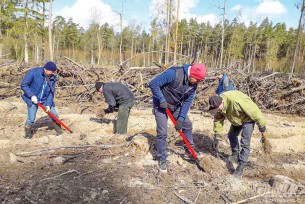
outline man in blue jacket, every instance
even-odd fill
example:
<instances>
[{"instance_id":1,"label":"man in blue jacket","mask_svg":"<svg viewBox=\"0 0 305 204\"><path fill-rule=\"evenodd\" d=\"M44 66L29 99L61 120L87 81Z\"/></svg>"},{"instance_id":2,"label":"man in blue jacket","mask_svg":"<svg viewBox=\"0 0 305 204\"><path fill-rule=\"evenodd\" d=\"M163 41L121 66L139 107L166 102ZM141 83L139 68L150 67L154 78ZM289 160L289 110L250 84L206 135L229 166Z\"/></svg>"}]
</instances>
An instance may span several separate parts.
<instances>
[{"instance_id":1,"label":"man in blue jacket","mask_svg":"<svg viewBox=\"0 0 305 204\"><path fill-rule=\"evenodd\" d=\"M26 104L27 104L27 108L28 112L26 121L25 126L25 138L29 139L33 137L33 130L32 126L33 126L35 120L38 107L37 102L43 104L46 108L46 112L51 111L58 119L58 115L55 109L54 99L56 78L54 74L57 68L55 62L49 61L43 67L35 68L31 69L25 76L21 84L21 88L24 92L22 97ZM62 134L62 130L60 125L53 120L53 124L57 135Z\"/></svg>"},{"instance_id":2,"label":"man in blue jacket","mask_svg":"<svg viewBox=\"0 0 305 204\"><path fill-rule=\"evenodd\" d=\"M215 73L215 77L216 75L219 81L219 84L216 91L215 91L217 95L219 95L224 92L227 91L234 90L234 86L232 82L229 78L228 75L220 70Z\"/></svg>"},{"instance_id":3,"label":"man in blue jacket","mask_svg":"<svg viewBox=\"0 0 305 204\"><path fill-rule=\"evenodd\" d=\"M177 131L182 130L191 145L194 146L192 131L192 124L187 114L195 95L198 83L206 77L206 69L203 64L198 64L190 65L186 64L180 67L172 67L159 75L149 82L149 86L153 94L153 112L157 125L157 135L156 139L157 155L159 159L159 168L162 173L167 171L167 152L166 154L167 123L168 117L165 111L168 107L177 121L175 128ZM185 145L185 156L191 157L191 153Z\"/></svg>"}]
</instances>

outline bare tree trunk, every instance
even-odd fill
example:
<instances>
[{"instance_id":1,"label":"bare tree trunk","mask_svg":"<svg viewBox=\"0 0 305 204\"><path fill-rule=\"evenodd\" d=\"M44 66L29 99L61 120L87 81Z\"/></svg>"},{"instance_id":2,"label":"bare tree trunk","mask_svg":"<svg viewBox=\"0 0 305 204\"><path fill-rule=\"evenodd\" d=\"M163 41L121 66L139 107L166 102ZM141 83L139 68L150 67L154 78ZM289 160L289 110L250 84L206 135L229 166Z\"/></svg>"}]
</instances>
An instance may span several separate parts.
<instances>
[{"instance_id":1,"label":"bare tree trunk","mask_svg":"<svg viewBox=\"0 0 305 204\"><path fill-rule=\"evenodd\" d=\"M145 68L146 64L145 53L144 55L145 51L144 39L143 37L142 46L143 60L143 65Z\"/></svg>"},{"instance_id":2,"label":"bare tree trunk","mask_svg":"<svg viewBox=\"0 0 305 204\"><path fill-rule=\"evenodd\" d=\"M97 64L99 65L100 63L102 51L102 41L99 36L97 37L98 43L98 60Z\"/></svg>"},{"instance_id":3,"label":"bare tree trunk","mask_svg":"<svg viewBox=\"0 0 305 204\"><path fill-rule=\"evenodd\" d=\"M53 61L53 51L52 36L52 0L50 0L49 5L49 24L48 28L49 32L49 42L50 56L50 60Z\"/></svg>"},{"instance_id":4,"label":"bare tree trunk","mask_svg":"<svg viewBox=\"0 0 305 204\"><path fill-rule=\"evenodd\" d=\"M27 20L28 16L28 0L25 0L25 13L24 17L25 21L25 26L24 41L24 60L25 64L27 64L29 60L28 57L28 24Z\"/></svg>"},{"instance_id":5,"label":"bare tree trunk","mask_svg":"<svg viewBox=\"0 0 305 204\"><path fill-rule=\"evenodd\" d=\"M56 52L58 55L59 51L59 39L57 41L56 48Z\"/></svg>"},{"instance_id":6,"label":"bare tree trunk","mask_svg":"<svg viewBox=\"0 0 305 204\"><path fill-rule=\"evenodd\" d=\"M253 68L252 69L255 74L256 70L255 63L255 58L257 47L256 42L254 45L254 50L252 56L252 64Z\"/></svg>"},{"instance_id":7,"label":"bare tree trunk","mask_svg":"<svg viewBox=\"0 0 305 204\"><path fill-rule=\"evenodd\" d=\"M120 51L120 64L121 66L123 61L122 56L122 49L123 33L123 28L122 24L123 16L123 7L124 3L123 5L123 0L121 0L121 13L116 12L119 14L120 18L120 29L121 33L120 44L120 49L119 47Z\"/></svg>"},{"instance_id":8,"label":"bare tree trunk","mask_svg":"<svg viewBox=\"0 0 305 204\"><path fill-rule=\"evenodd\" d=\"M2 39L3 35L2 37L2 31L1 33L2 29L2 26L1 28L2 22L2 15L1 15L0 16L0 60L2 57L2 52L3 46ZM0 5L0 15L1 13L2 11L2 5ZM3 1L3 5L5 5L5 0Z\"/></svg>"},{"instance_id":9,"label":"bare tree trunk","mask_svg":"<svg viewBox=\"0 0 305 204\"><path fill-rule=\"evenodd\" d=\"M301 26L302 28L302 20L305 7L305 0L302 1L302 2L300 18L299 19L297 34L297 40L295 49L294 54L292 67L291 68L291 72L289 76L289 81L290 81L294 72L295 68L296 59L298 54L299 47L300 33L302 29Z\"/></svg>"},{"instance_id":10,"label":"bare tree trunk","mask_svg":"<svg viewBox=\"0 0 305 204\"><path fill-rule=\"evenodd\" d=\"M159 59L159 64L162 64L163 52L160 52ZM164 45L162 43L162 49L161 50L165 49L164 48Z\"/></svg>"},{"instance_id":11,"label":"bare tree trunk","mask_svg":"<svg viewBox=\"0 0 305 204\"><path fill-rule=\"evenodd\" d=\"M180 2L180 0L178 0L177 13L176 25L175 32L175 38L174 53L174 64L176 64L176 56L177 48L178 36L178 32L179 18Z\"/></svg>"},{"instance_id":12,"label":"bare tree trunk","mask_svg":"<svg viewBox=\"0 0 305 204\"><path fill-rule=\"evenodd\" d=\"M53 42L52 40L53 44L52 42L53 48L52 46L53 54L55 57L56 59L56 56L57 52L55 53L55 45L57 44L56 41L55 35L53 35ZM56 52L57 51L59 50L56 50Z\"/></svg>"},{"instance_id":13,"label":"bare tree trunk","mask_svg":"<svg viewBox=\"0 0 305 204\"><path fill-rule=\"evenodd\" d=\"M95 66L94 65L94 54L93 45L94 47L93 41L93 37L92 35L91 42L91 47L90 54L91 58L90 56L91 60L91 67Z\"/></svg>"},{"instance_id":14,"label":"bare tree trunk","mask_svg":"<svg viewBox=\"0 0 305 204\"><path fill-rule=\"evenodd\" d=\"M183 34L182 34L180 46L180 53L182 56L183 52Z\"/></svg>"},{"instance_id":15,"label":"bare tree trunk","mask_svg":"<svg viewBox=\"0 0 305 204\"><path fill-rule=\"evenodd\" d=\"M41 53L42 61L46 60L45 59L45 37L44 32L41 36L42 44ZM45 6L45 2L42 2L43 7L42 10L42 26L44 29L45 24L44 26L45 22L45 9L46 11Z\"/></svg>"},{"instance_id":16,"label":"bare tree trunk","mask_svg":"<svg viewBox=\"0 0 305 204\"><path fill-rule=\"evenodd\" d=\"M170 53L169 55L170 43L170 31L171 21L170 23L171 19L171 0L167 0L167 26L166 41L166 45L165 52L166 50L165 57L165 64L169 63L169 57Z\"/></svg>"},{"instance_id":17,"label":"bare tree trunk","mask_svg":"<svg viewBox=\"0 0 305 204\"><path fill-rule=\"evenodd\" d=\"M35 47L36 48L35 51L35 60L36 58L35 62L36 60L36 65L40 64L39 63L39 47L37 41Z\"/></svg>"},{"instance_id":18,"label":"bare tree trunk","mask_svg":"<svg viewBox=\"0 0 305 204\"><path fill-rule=\"evenodd\" d=\"M208 45L207 47L208 41L208 37L206 37L205 45L204 54L204 60L205 62L209 61L207 60L208 54Z\"/></svg>"},{"instance_id":19,"label":"bare tree trunk","mask_svg":"<svg viewBox=\"0 0 305 204\"><path fill-rule=\"evenodd\" d=\"M222 32L221 47L220 60L219 67L222 68L222 61L223 55L224 39L225 23L226 7L226 0L224 0L223 8L223 12L222 25Z\"/></svg>"},{"instance_id":20,"label":"bare tree trunk","mask_svg":"<svg viewBox=\"0 0 305 204\"><path fill-rule=\"evenodd\" d=\"M188 47L188 56L190 56L191 52L190 48L191 50L191 36L189 36Z\"/></svg>"}]
</instances>

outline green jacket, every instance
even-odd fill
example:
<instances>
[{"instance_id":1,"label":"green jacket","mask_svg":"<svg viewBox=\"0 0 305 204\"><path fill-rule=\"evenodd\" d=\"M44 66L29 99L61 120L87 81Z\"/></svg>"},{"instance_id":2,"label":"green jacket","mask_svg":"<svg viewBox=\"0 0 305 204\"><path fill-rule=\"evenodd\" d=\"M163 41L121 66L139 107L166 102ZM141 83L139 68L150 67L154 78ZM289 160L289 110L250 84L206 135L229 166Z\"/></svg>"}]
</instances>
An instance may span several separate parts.
<instances>
[{"instance_id":1,"label":"green jacket","mask_svg":"<svg viewBox=\"0 0 305 204\"><path fill-rule=\"evenodd\" d=\"M265 119L262 113L256 104L252 101L250 97L243 93L239 91L228 91L221 94L220 96L223 100L224 106L221 112L217 112L214 117L214 134L220 134L222 130L224 122L226 118L230 121L233 126L241 126L243 123L252 121L256 122L259 127L265 126Z\"/></svg>"}]
</instances>

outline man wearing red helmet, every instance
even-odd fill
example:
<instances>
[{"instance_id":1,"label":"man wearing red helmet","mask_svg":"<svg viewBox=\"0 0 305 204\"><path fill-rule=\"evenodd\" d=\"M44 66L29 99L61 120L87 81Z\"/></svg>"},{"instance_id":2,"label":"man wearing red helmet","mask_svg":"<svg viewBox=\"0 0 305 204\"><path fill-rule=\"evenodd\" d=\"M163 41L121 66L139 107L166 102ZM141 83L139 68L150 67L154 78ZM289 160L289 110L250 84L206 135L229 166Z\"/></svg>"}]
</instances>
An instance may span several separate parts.
<instances>
[{"instance_id":1,"label":"man wearing red helmet","mask_svg":"<svg viewBox=\"0 0 305 204\"><path fill-rule=\"evenodd\" d=\"M198 83L206 77L206 67L202 64L194 64L192 65L186 64L180 67L172 67L162 73L149 82L149 86L153 94L153 113L155 117L157 125L157 135L156 139L157 155L159 159L159 167L161 172L167 172L167 166L166 140L167 136L167 120L168 118L165 109L169 108L177 121L175 128L177 131L182 130L191 145L194 146L192 131L192 124L187 114L188 111L195 96ZM185 145L185 156L191 157L191 153Z\"/></svg>"}]
</instances>

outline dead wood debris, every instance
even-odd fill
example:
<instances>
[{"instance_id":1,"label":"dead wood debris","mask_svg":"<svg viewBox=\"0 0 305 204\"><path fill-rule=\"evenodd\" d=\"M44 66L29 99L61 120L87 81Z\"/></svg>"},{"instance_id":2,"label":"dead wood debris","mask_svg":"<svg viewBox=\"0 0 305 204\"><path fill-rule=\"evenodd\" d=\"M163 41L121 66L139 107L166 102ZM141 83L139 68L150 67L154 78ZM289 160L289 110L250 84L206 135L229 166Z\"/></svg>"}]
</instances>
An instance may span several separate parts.
<instances>
[{"instance_id":1,"label":"dead wood debris","mask_svg":"<svg viewBox=\"0 0 305 204\"><path fill-rule=\"evenodd\" d=\"M131 67L123 69L119 67L93 67L89 68L66 57L57 63L58 67L57 76L58 77L56 98L60 100L63 104L73 102L82 108L78 108L79 114L86 111L95 112L96 107L91 104L100 104L102 99L101 94L95 91L94 85L96 81L110 82L119 81L127 85L136 96L137 105L139 108L143 107L152 106L150 102L152 95L147 83L163 70L159 66L149 67ZM305 115L305 92L305 80L300 78L295 77L290 81L288 81L288 75L277 72L271 73L265 73L251 74L243 72L243 70L236 70L232 69L226 72L234 83L235 88L247 94L263 109L279 111L283 113L290 113L294 114ZM1 81L0 88L0 99L17 96L19 97L22 92L19 88L21 81L25 74L31 67L23 67L11 63L2 67L0 71L0 77ZM219 83L213 73L217 70L209 69L208 74L204 82L199 84L196 97L193 103L192 109L203 110L207 107L208 96L213 95Z\"/></svg>"}]
</instances>

